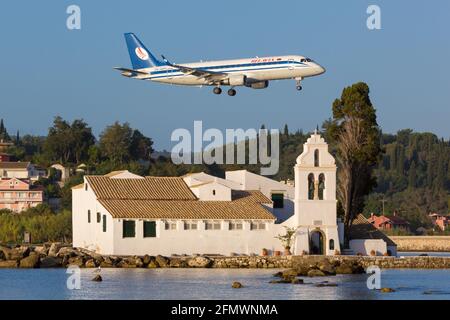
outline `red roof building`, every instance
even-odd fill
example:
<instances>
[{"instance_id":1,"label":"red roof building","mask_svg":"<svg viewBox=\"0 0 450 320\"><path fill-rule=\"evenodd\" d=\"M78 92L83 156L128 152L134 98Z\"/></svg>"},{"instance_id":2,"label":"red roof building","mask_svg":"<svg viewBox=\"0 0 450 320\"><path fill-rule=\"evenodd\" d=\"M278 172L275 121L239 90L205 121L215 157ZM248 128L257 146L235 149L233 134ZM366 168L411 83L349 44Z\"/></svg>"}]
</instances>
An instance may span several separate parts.
<instances>
[{"instance_id":1,"label":"red roof building","mask_svg":"<svg viewBox=\"0 0 450 320\"><path fill-rule=\"evenodd\" d=\"M367 220L378 229L383 230L399 230L397 229L408 230L409 228L409 223L405 220L394 213L395 214L391 216L387 216L383 215L378 216L372 213L370 217Z\"/></svg>"}]
</instances>

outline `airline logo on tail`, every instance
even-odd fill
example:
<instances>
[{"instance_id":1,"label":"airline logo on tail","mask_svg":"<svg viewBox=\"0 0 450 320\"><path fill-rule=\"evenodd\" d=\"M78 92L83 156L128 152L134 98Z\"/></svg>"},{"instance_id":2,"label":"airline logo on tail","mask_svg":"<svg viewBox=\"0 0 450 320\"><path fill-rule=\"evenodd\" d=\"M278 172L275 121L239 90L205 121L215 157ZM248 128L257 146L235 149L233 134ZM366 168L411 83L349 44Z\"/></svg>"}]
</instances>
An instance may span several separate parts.
<instances>
[{"instance_id":1,"label":"airline logo on tail","mask_svg":"<svg viewBox=\"0 0 450 320\"><path fill-rule=\"evenodd\" d=\"M137 47L135 50L135 52L138 58L144 61L149 60L149 55L147 51L141 47Z\"/></svg>"}]
</instances>

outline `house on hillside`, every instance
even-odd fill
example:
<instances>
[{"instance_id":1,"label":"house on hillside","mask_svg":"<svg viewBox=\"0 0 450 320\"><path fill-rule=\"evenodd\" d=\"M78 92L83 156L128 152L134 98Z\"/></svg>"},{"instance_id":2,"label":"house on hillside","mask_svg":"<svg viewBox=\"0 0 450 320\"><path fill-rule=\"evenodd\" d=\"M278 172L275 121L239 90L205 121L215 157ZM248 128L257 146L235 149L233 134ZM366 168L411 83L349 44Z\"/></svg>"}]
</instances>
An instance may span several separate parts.
<instances>
[{"instance_id":1,"label":"house on hillside","mask_svg":"<svg viewBox=\"0 0 450 320\"><path fill-rule=\"evenodd\" d=\"M397 230L409 231L409 222L404 219L400 217L394 212L395 213L391 216L387 216L383 215L378 216L373 213L371 215L367 220L376 228L382 230L386 231L391 230Z\"/></svg>"},{"instance_id":2,"label":"house on hillside","mask_svg":"<svg viewBox=\"0 0 450 320\"><path fill-rule=\"evenodd\" d=\"M0 179L0 209L8 209L14 212L19 213L24 210L31 208L43 203L43 188L40 186L33 186L29 181L16 178L9 179Z\"/></svg>"},{"instance_id":3,"label":"house on hillside","mask_svg":"<svg viewBox=\"0 0 450 320\"><path fill-rule=\"evenodd\" d=\"M285 234L287 228L294 228L296 232L290 249L293 254L335 255L340 253L344 240L343 225L337 218L336 183L336 167L334 158L328 151L328 145L316 131L305 143L303 152L297 159L294 167L295 177L294 186L243 170L226 172L224 179L203 173L194 173L179 177L144 177L125 171L118 171L102 176L86 175L82 184L72 188L73 246L87 249L102 254L126 255L221 254L259 254L265 249L272 254L285 249L275 236ZM382 239L369 245L381 254L387 253L388 244ZM371 239L361 239L358 245L365 246Z\"/></svg>"},{"instance_id":4,"label":"house on hillside","mask_svg":"<svg viewBox=\"0 0 450 320\"><path fill-rule=\"evenodd\" d=\"M44 169L37 167L29 162L0 162L0 178L5 179L9 179L13 178L30 180L31 181L37 181L41 177L46 177L46 172Z\"/></svg>"},{"instance_id":5,"label":"house on hillside","mask_svg":"<svg viewBox=\"0 0 450 320\"><path fill-rule=\"evenodd\" d=\"M440 230L443 231L447 230L450 224L450 216L448 215L444 215L436 213L430 213L429 216L432 222L432 224Z\"/></svg>"}]
</instances>

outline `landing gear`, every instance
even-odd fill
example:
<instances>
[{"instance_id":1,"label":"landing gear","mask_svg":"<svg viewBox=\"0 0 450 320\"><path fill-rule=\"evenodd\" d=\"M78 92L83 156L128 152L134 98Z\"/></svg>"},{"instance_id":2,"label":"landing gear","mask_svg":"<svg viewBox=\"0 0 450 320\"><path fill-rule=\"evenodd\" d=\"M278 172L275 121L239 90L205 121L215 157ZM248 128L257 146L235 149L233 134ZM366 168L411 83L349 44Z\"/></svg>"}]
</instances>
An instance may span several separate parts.
<instances>
[{"instance_id":1,"label":"landing gear","mask_svg":"<svg viewBox=\"0 0 450 320\"><path fill-rule=\"evenodd\" d=\"M296 88L299 92L300 91L302 90L301 81L304 79L302 78L296 78Z\"/></svg>"},{"instance_id":2,"label":"landing gear","mask_svg":"<svg viewBox=\"0 0 450 320\"><path fill-rule=\"evenodd\" d=\"M222 89L220 87L216 87L213 89L213 93L219 95L222 93Z\"/></svg>"},{"instance_id":3,"label":"landing gear","mask_svg":"<svg viewBox=\"0 0 450 320\"><path fill-rule=\"evenodd\" d=\"M232 88L228 90L228 95L231 96L235 96L236 94L236 90Z\"/></svg>"}]
</instances>

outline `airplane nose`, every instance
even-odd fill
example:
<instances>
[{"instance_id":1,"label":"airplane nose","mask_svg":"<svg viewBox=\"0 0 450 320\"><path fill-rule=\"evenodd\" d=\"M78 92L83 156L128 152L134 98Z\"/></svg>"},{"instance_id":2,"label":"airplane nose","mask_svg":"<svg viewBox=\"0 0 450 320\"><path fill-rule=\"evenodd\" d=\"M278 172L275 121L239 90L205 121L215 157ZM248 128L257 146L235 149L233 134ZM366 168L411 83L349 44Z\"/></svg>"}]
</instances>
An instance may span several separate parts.
<instances>
[{"instance_id":1,"label":"airplane nose","mask_svg":"<svg viewBox=\"0 0 450 320\"><path fill-rule=\"evenodd\" d=\"M322 74L326 72L326 69L322 66L317 64L317 69L318 73L317 73L318 75Z\"/></svg>"}]
</instances>

